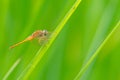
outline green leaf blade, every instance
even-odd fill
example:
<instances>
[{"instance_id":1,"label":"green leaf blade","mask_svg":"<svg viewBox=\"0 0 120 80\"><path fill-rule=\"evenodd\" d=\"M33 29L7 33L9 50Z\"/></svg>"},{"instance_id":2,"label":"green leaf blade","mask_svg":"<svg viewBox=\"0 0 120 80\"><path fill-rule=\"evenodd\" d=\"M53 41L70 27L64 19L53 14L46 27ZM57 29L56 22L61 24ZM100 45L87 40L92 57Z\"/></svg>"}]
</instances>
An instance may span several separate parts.
<instances>
[{"instance_id":1,"label":"green leaf blade","mask_svg":"<svg viewBox=\"0 0 120 80\"><path fill-rule=\"evenodd\" d=\"M117 24L109 34L104 40L94 53L86 63L77 75L74 80L79 80L80 78L84 73L87 69L97 56L98 55L100 51L107 42L115 32L120 26L120 20Z\"/></svg>"}]
</instances>

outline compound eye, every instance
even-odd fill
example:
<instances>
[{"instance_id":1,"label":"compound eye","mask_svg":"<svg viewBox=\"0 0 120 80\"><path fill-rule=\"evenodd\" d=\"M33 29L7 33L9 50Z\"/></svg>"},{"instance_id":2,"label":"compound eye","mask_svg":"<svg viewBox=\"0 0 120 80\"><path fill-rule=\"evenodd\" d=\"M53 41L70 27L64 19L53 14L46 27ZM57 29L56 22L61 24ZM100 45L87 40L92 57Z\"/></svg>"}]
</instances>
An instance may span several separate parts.
<instances>
[{"instance_id":1,"label":"compound eye","mask_svg":"<svg viewBox=\"0 0 120 80\"><path fill-rule=\"evenodd\" d=\"M45 36L47 36L48 32L47 30L43 30L44 37Z\"/></svg>"}]
</instances>

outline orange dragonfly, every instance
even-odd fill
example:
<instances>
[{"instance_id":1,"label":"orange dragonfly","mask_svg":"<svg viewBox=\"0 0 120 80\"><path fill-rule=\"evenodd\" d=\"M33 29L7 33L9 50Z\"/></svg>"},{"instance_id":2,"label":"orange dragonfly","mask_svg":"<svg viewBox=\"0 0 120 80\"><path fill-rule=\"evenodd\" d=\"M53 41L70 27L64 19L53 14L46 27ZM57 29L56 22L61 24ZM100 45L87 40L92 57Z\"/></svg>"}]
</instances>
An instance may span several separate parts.
<instances>
[{"instance_id":1,"label":"orange dragonfly","mask_svg":"<svg viewBox=\"0 0 120 80\"><path fill-rule=\"evenodd\" d=\"M34 33L22 41L15 44L11 46L10 45L10 49L11 49L27 41L30 41L36 38L40 41L39 42L42 40L46 39L47 35L48 35L48 31L46 30L38 30L34 32L32 32Z\"/></svg>"}]
</instances>

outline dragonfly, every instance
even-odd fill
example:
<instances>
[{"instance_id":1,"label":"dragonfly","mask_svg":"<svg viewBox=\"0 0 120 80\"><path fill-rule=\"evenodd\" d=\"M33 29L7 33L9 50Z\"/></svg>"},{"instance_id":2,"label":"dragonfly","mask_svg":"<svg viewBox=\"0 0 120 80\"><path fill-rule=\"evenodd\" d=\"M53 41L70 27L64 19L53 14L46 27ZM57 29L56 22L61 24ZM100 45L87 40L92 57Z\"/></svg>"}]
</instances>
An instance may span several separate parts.
<instances>
[{"instance_id":1,"label":"dragonfly","mask_svg":"<svg viewBox=\"0 0 120 80\"><path fill-rule=\"evenodd\" d=\"M33 31L32 35L29 36L22 41L19 42L11 46L10 45L10 49L11 49L25 42L30 41L34 39L38 39L39 44L42 40L48 39L47 38L47 37L49 33L47 30L38 30L34 32Z\"/></svg>"}]
</instances>

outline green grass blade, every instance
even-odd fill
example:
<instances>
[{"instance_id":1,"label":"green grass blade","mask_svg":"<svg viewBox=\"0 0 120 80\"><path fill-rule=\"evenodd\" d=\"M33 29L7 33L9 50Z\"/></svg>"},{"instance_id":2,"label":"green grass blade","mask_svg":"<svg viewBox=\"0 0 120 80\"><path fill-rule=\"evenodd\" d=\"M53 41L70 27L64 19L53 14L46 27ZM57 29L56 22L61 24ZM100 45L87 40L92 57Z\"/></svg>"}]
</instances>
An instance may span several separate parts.
<instances>
[{"instance_id":1,"label":"green grass blade","mask_svg":"<svg viewBox=\"0 0 120 80\"><path fill-rule=\"evenodd\" d=\"M120 26L120 20L118 23L109 34L101 44L92 56L88 61L83 67L77 75L74 80L80 80L80 78L84 73L93 61L97 56L98 55L100 51L110 38L113 34Z\"/></svg>"},{"instance_id":2,"label":"green grass blade","mask_svg":"<svg viewBox=\"0 0 120 80\"><path fill-rule=\"evenodd\" d=\"M35 68L38 63L42 58L46 52L53 42L63 28L66 23L71 16L78 6L80 4L81 0L76 0L76 1L68 12L62 20L58 25L57 27L51 35L50 38L47 43L40 48L36 55L32 60L30 63L18 78L18 80L21 79L27 80L27 79L32 72Z\"/></svg>"},{"instance_id":3,"label":"green grass blade","mask_svg":"<svg viewBox=\"0 0 120 80\"><path fill-rule=\"evenodd\" d=\"M5 75L2 80L6 80L9 76L19 63L20 63L21 59L18 59L9 70Z\"/></svg>"}]
</instances>

